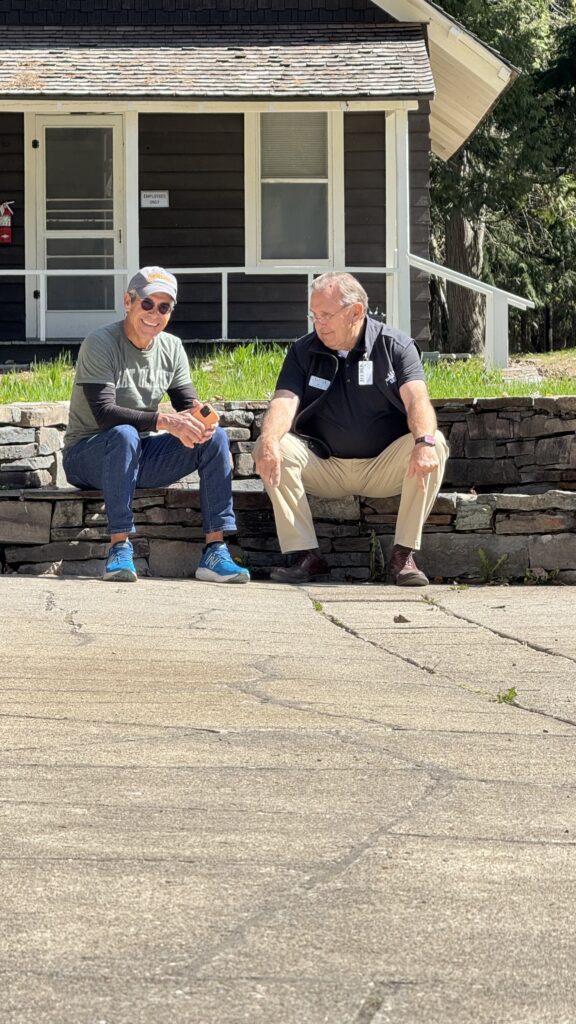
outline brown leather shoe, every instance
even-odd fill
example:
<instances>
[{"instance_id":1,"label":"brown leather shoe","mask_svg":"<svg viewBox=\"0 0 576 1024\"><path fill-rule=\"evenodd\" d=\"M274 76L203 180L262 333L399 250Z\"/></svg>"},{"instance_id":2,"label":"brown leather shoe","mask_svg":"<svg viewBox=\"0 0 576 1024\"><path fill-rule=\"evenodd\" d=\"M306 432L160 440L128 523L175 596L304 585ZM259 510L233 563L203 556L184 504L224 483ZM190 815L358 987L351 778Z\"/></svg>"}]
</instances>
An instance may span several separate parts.
<instances>
[{"instance_id":1,"label":"brown leather shoe","mask_svg":"<svg viewBox=\"0 0 576 1024\"><path fill-rule=\"evenodd\" d=\"M319 576L329 574L329 568L326 562L321 556L318 549L299 552L293 563L288 567L274 568L269 575L272 581L294 584L300 584L309 582Z\"/></svg>"},{"instance_id":2,"label":"brown leather shoe","mask_svg":"<svg viewBox=\"0 0 576 1024\"><path fill-rule=\"evenodd\" d=\"M389 573L394 583L399 586L412 587L425 586L429 584L429 580L423 572L419 570L415 562L412 549L398 545L394 545L392 551L388 567Z\"/></svg>"}]
</instances>

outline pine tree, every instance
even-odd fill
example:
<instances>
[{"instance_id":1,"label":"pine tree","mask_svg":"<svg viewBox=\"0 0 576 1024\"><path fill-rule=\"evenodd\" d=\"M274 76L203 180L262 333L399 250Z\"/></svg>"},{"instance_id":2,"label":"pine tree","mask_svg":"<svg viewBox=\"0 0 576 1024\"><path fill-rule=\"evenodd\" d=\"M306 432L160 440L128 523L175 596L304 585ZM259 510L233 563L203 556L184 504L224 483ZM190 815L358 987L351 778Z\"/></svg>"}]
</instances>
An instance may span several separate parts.
<instances>
[{"instance_id":1,"label":"pine tree","mask_svg":"<svg viewBox=\"0 0 576 1024\"><path fill-rule=\"evenodd\" d=\"M551 275L545 260L553 257L559 244L573 251L573 238L566 236L566 220L570 223L576 209L566 162L566 134L561 128L556 92L542 87L543 74L555 56L561 27L576 24L574 0L552 3L539 0L444 0L443 8L498 51L520 70L520 76L500 101L493 112L464 147L445 164L434 161L432 189L435 257L443 257L447 265L472 277L487 277L505 289L519 291L546 306L545 282ZM483 299L468 290L449 285L446 290L447 328L446 348L455 352L480 352L483 346L484 330Z\"/></svg>"}]
</instances>

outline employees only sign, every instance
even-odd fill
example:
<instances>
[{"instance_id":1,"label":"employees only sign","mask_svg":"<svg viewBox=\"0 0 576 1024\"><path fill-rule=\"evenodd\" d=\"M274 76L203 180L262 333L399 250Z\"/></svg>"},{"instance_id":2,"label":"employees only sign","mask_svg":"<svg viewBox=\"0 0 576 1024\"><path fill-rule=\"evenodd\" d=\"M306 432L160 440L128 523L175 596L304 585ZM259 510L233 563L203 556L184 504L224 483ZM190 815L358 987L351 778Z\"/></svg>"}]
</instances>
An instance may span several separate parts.
<instances>
[{"instance_id":1,"label":"employees only sign","mask_svg":"<svg viewBox=\"0 0 576 1024\"><path fill-rule=\"evenodd\" d=\"M141 208L149 207L160 208L165 208L169 207L169 190L141 190L140 195L140 204Z\"/></svg>"}]
</instances>

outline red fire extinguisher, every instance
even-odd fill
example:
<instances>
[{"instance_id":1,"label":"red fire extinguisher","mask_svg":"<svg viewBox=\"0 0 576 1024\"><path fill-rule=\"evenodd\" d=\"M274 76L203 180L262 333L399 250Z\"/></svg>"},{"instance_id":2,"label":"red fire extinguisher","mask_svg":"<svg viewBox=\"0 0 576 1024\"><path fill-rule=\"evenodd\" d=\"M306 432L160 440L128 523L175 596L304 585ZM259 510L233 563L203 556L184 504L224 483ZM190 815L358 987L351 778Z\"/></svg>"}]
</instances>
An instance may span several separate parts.
<instances>
[{"instance_id":1,"label":"red fire extinguisher","mask_svg":"<svg viewBox=\"0 0 576 1024\"><path fill-rule=\"evenodd\" d=\"M12 220L13 214L12 205L14 201L6 201L0 203L0 244L12 244Z\"/></svg>"}]
</instances>

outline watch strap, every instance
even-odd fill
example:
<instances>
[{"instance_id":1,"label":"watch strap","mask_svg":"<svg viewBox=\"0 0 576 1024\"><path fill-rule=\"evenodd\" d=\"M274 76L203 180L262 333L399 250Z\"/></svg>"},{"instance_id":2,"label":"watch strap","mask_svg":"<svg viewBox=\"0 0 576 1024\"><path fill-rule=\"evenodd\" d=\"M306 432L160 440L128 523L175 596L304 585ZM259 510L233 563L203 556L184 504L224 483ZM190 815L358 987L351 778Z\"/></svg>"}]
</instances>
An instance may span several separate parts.
<instances>
[{"instance_id":1,"label":"watch strap","mask_svg":"<svg viewBox=\"0 0 576 1024\"><path fill-rule=\"evenodd\" d=\"M436 446L436 438L432 435L425 434L415 439L414 445L423 444L429 446Z\"/></svg>"}]
</instances>

